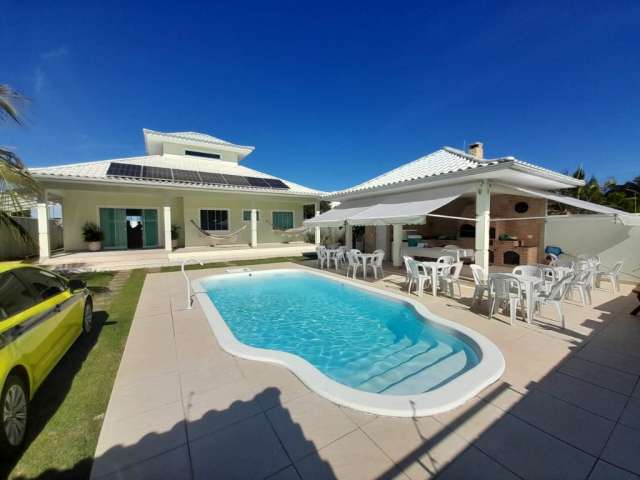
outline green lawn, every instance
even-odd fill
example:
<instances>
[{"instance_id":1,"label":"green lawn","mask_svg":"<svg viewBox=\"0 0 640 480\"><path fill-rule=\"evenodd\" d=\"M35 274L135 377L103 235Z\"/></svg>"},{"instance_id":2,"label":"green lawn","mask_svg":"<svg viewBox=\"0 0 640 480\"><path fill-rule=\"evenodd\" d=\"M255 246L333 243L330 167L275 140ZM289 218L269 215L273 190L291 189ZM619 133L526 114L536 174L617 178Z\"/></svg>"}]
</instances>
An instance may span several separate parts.
<instances>
[{"instance_id":1,"label":"green lawn","mask_svg":"<svg viewBox=\"0 0 640 480\"><path fill-rule=\"evenodd\" d=\"M28 446L15 465L5 465L6 471L0 470L0 478L88 478L98 437L112 387L146 273L144 270L134 270L118 294L112 295L105 290L114 273L94 273L80 275L95 293L95 297L100 307L96 308L95 327L90 335L80 337L42 385L32 402Z\"/></svg>"},{"instance_id":2,"label":"green lawn","mask_svg":"<svg viewBox=\"0 0 640 480\"><path fill-rule=\"evenodd\" d=\"M94 322L95 327L90 335L80 337L52 372L36 394L30 407L31 414L27 446L23 454L10 463L0 465L0 478L21 479L44 478L88 478L102 422L108 403L116 374L147 271L134 269L120 291L116 293L110 291L107 287L114 276L114 272L101 272L76 275L86 281L93 292L96 303ZM301 261L302 256L255 260L223 262L187 266L188 269L214 268ZM181 267L164 267L161 271L176 271Z\"/></svg>"}]
</instances>

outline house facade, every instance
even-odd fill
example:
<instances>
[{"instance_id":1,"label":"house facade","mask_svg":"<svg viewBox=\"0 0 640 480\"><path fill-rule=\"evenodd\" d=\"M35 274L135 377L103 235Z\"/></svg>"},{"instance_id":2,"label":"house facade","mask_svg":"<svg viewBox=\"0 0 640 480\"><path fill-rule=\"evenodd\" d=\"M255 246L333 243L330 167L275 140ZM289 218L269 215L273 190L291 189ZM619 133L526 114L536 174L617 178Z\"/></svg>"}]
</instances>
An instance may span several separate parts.
<instances>
[{"instance_id":1,"label":"house facade","mask_svg":"<svg viewBox=\"0 0 640 480\"><path fill-rule=\"evenodd\" d=\"M221 242L252 245L284 242L292 239L286 232L301 226L305 216L312 216L318 211L321 192L241 165L255 147L234 144L206 134L191 132L160 132L143 129L146 155L133 157L31 169L32 174L43 186L45 194L38 205L40 258L50 256L46 224L47 202L61 203L64 226L64 250L79 251L87 248L82 236L82 227L87 221L97 224L104 233L102 248L106 250L162 248L172 250L171 229L178 232L178 246L194 247L211 245L211 234ZM312 233L319 239L319 231Z\"/></svg>"}]
</instances>

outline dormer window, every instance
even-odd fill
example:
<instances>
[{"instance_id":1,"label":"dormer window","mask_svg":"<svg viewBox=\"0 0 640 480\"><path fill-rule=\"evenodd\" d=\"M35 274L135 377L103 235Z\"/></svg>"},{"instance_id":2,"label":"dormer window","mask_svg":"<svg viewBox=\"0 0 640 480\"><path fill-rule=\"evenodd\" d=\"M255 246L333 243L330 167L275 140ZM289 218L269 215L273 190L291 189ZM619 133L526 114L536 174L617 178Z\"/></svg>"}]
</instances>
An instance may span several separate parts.
<instances>
[{"instance_id":1,"label":"dormer window","mask_svg":"<svg viewBox=\"0 0 640 480\"><path fill-rule=\"evenodd\" d=\"M221 158L220 154L202 152L190 150L185 150L185 155L195 156L208 158L215 159L219 159Z\"/></svg>"}]
</instances>

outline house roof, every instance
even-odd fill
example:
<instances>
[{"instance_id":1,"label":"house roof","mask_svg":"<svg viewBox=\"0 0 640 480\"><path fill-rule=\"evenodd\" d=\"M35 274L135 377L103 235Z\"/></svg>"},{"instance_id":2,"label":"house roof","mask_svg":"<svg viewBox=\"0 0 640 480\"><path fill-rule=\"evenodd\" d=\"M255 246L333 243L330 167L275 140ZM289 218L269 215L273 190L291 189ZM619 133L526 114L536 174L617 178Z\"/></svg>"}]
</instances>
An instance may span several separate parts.
<instances>
[{"instance_id":1,"label":"house roof","mask_svg":"<svg viewBox=\"0 0 640 480\"><path fill-rule=\"evenodd\" d=\"M481 159L454 148L448 147L443 148L405 164L372 179L346 189L329 193L328 197L342 199L355 194L389 189L396 186L400 186L438 177L459 177L467 173L480 173L486 171L504 168L513 168L534 175L548 177L558 183L563 184L565 188L581 185L582 182L566 175L519 160L513 157L504 157L492 159Z\"/></svg>"},{"instance_id":2,"label":"house roof","mask_svg":"<svg viewBox=\"0 0 640 480\"><path fill-rule=\"evenodd\" d=\"M237 152L242 159L254 151L255 147L251 146L236 144L227 141L211 135L202 133L189 131L181 132L161 132L148 129L143 129L143 133L148 155L162 153L161 151L157 151L151 146L167 141L182 144L188 146L217 147L215 148Z\"/></svg>"},{"instance_id":3,"label":"house roof","mask_svg":"<svg viewBox=\"0 0 640 480\"><path fill-rule=\"evenodd\" d=\"M183 140L200 142L223 145L254 149L254 147L250 146L235 144L211 135L202 133L189 131L181 132L161 132L148 129L143 129L143 133L151 134Z\"/></svg>"},{"instance_id":4,"label":"house roof","mask_svg":"<svg viewBox=\"0 0 640 480\"><path fill-rule=\"evenodd\" d=\"M130 185L153 186L170 186L180 188L191 188L218 191L243 191L255 193L266 193L284 195L298 195L319 196L324 193L275 176L263 173L229 161L209 159L180 155L166 154L122 158L82 163L45 167L33 168L29 170L38 180L77 181ZM253 177L277 179L281 180L290 188L277 190L266 188L245 186L223 185L205 185L197 183L168 181L143 178L129 178L108 176L107 171L111 162L188 170L193 170L204 172Z\"/></svg>"}]
</instances>

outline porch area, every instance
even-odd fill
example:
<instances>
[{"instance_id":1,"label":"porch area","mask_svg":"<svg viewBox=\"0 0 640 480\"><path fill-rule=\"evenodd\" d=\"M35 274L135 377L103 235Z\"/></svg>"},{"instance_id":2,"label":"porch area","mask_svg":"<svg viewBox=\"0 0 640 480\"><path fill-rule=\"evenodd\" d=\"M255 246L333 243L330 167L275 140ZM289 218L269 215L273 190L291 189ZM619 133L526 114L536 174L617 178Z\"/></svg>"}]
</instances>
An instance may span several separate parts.
<instances>
[{"instance_id":1,"label":"porch area","mask_svg":"<svg viewBox=\"0 0 640 480\"><path fill-rule=\"evenodd\" d=\"M63 252L55 253L48 258L40 260L39 264L61 271L77 272L125 270L141 268L158 268L179 265L185 260L201 261L205 263L246 260L255 260L273 258L296 257L315 250L315 245L303 242L291 242L289 243L270 243L258 244L255 248L245 244L225 245L220 245L216 247L182 247L169 252L162 248L134 250L116 250L92 252L83 251L77 252Z\"/></svg>"}]
</instances>

